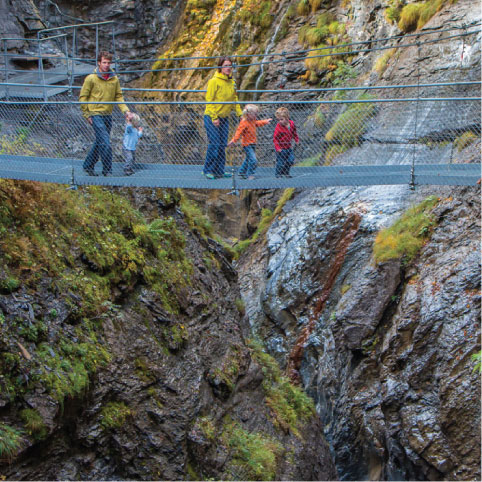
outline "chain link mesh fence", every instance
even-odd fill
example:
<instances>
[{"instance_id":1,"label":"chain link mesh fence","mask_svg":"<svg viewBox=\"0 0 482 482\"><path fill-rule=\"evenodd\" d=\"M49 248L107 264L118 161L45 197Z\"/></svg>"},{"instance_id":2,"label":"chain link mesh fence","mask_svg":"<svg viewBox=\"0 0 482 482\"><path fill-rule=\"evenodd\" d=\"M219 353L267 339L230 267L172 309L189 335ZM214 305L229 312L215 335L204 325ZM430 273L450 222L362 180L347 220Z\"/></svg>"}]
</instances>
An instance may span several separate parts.
<instances>
[{"instance_id":1,"label":"chain link mesh fence","mask_svg":"<svg viewBox=\"0 0 482 482\"><path fill-rule=\"evenodd\" d=\"M226 157L225 173L234 178L208 179L202 173L208 142L203 122L205 102L189 100L189 96L199 98L199 94L185 94L183 102L141 101L143 91L125 92L125 99L131 110L139 114L144 131L135 153L135 174L124 177L123 139L126 120L115 105L111 141L113 156L112 176L86 177L82 164L95 139L94 130L82 116L76 93L56 95L56 101L0 101L0 174L5 177L83 184L134 185L228 189L292 187L309 187L332 184L386 184L410 182L411 169L418 166L445 165L448 173L462 184L474 184L480 159L481 108L479 96L480 83L459 84L410 87L380 91L340 90L321 101L265 100L256 102L259 108L258 119L273 118L271 123L257 129L256 157L257 166L253 179L244 180L238 175L245 156L240 142L224 150ZM275 178L276 154L273 141L273 133L277 123L274 112L280 107L287 107L299 135L299 146L293 142L294 163L289 172L291 177ZM239 123L239 119L233 114L229 119L229 141ZM95 168L97 174L101 174L102 166L100 159ZM434 177L442 175L438 166L434 171Z\"/></svg>"}]
</instances>

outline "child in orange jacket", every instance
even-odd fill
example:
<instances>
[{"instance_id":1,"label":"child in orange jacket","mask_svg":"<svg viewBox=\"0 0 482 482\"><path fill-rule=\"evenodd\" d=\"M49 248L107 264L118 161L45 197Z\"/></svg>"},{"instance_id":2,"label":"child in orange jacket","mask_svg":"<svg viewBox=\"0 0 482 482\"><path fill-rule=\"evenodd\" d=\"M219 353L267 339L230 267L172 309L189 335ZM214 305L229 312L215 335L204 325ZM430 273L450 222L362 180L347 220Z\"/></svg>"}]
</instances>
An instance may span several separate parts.
<instances>
[{"instance_id":1,"label":"child in orange jacket","mask_svg":"<svg viewBox=\"0 0 482 482\"><path fill-rule=\"evenodd\" d=\"M247 104L243 110L243 114L242 119L232 139L228 144L228 146L232 146L241 138L242 145L246 155L246 157L239 170L240 177L249 179L250 180L254 179L254 173L257 165L257 161L255 152L256 144L256 131L257 127L261 127L270 123L272 119L257 120L259 109L257 105Z\"/></svg>"}]
</instances>

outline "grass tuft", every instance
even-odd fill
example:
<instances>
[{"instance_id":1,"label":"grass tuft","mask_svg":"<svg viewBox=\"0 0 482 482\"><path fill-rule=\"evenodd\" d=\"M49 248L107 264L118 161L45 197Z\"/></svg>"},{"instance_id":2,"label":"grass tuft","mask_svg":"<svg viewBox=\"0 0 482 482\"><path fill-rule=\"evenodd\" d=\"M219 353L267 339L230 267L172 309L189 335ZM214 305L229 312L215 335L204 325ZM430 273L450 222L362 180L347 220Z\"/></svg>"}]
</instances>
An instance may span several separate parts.
<instances>
[{"instance_id":1,"label":"grass tuft","mask_svg":"<svg viewBox=\"0 0 482 482\"><path fill-rule=\"evenodd\" d=\"M477 135L470 131L467 131L456 138L454 142L454 146L456 147L459 152L461 151L470 145L478 139Z\"/></svg>"},{"instance_id":2,"label":"grass tuft","mask_svg":"<svg viewBox=\"0 0 482 482\"><path fill-rule=\"evenodd\" d=\"M22 432L4 423L0 423L0 461L5 461L9 463L14 459L20 450L22 446L23 441Z\"/></svg>"},{"instance_id":3,"label":"grass tuft","mask_svg":"<svg viewBox=\"0 0 482 482\"><path fill-rule=\"evenodd\" d=\"M375 263L381 263L393 259L402 259L406 262L410 262L417 254L429 238L436 223L435 216L430 212L438 202L438 198L434 196L430 196L419 204L409 209L390 227L380 231L376 237L373 248L374 257Z\"/></svg>"}]
</instances>

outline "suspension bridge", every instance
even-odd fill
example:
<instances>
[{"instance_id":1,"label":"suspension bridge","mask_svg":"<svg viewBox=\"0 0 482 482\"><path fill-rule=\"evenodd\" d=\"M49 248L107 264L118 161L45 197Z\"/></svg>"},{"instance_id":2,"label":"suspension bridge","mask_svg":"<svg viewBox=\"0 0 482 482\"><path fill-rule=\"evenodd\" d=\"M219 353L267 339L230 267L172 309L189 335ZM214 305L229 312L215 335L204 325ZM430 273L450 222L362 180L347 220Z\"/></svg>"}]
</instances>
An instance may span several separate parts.
<instances>
[{"instance_id":1,"label":"suspension bridge","mask_svg":"<svg viewBox=\"0 0 482 482\"><path fill-rule=\"evenodd\" d=\"M47 29L39 33L36 42L38 70L28 73L9 70L12 54L8 54L8 39L3 39L4 63L3 81L0 85L0 177L5 178L78 185L94 185L210 189L221 189L236 192L243 189L296 188L402 184L415 185L475 185L481 177L480 150L481 117L480 78L449 82L431 82L418 73L405 85L372 85L351 87L262 90L239 90L240 104L255 103L260 107L260 118L274 118L274 111L281 106L287 107L299 133L300 144L295 150L295 163L290 172L291 177L275 177L275 153L272 138L276 122L258 129L257 155L258 165L254 179L248 180L238 176L238 170L245 156L240 146L227 149L227 177L211 180L204 177L202 172L207 144L203 123L205 104L203 90L123 88L124 98L130 109L140 114L145 132L137 148L135 172L130 177L123 174L122 142L124 120L116 108L111 136L114 158L112 175L89 176L82 169L83 161L94 140L93 130L82 117L78 100L79 78L94 69L95 60L78 58L76 45L79 28L94 28L97 51L99 27L111 26L113 46L115 39L112 21ZM461 42L462 57L467 46L480 49L480 29L465 28L436 42ZM272 54L258 62L240 59L241 65L255 65L260 63L300 61L308 52ZM156 69L120 70L130 61L115 59L120 76L151 72L182 72L184 67L163 67L157 59ZM44 62L50 58L42 50L48 41L62 47L62 56L56 56L57 67L44 70ZM412 48L421 62L423 45L419 35L412 41L404 36L405 48ZM365 52L389 46L367 48L365 43L353 43L347 52ZM239 120L232 118L230 124L230 135L234 132ZM320 56L333 54L320 50ZM204 69L213 67L186 67Z\"/></svg>"}]
</instances>

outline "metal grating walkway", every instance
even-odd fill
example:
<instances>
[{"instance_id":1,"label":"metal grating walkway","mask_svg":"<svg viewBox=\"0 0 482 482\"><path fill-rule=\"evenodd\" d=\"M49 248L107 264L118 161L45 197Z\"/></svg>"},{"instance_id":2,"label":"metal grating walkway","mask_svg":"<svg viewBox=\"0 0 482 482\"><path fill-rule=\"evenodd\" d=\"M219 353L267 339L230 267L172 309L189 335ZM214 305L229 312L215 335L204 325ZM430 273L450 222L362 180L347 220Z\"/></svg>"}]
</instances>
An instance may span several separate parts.
<instances>
[{"instance_id":1,"label":"metal grating walkway","mask_svg":"<svg viewBox=\"0 0 482 482\"><path fill-rule=\"evenodd\" d=\"M203 163L187 165L175 164L137 164L135 174L131 176L124 176L122 163L113 162L113 175L106 177L99 175L94 177L86 175L82 168L82 160L8 155L0 155L0 177L21 180L30 180L65 184L145 187L182 188L204 189L208 188L225 190L238 189L311 188L330 186L353 186L410 184L412 180L412 167L408 165L321 166L309 167L292 167L290 178L275 178L274 168L260 167L256 172L256 178L252 180L241 179L234 171L234 177L211 180L207 180L202 174ZM417 185L475 185L481 176L481 163L473 164L443 164L415 165L413 182Z\"/></svg>"}]
</instances>

